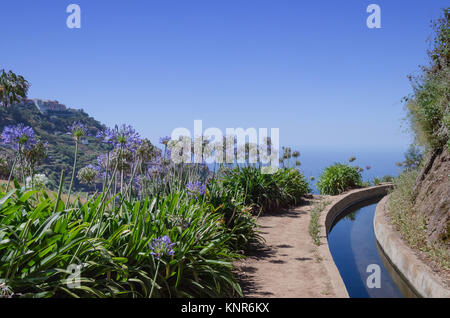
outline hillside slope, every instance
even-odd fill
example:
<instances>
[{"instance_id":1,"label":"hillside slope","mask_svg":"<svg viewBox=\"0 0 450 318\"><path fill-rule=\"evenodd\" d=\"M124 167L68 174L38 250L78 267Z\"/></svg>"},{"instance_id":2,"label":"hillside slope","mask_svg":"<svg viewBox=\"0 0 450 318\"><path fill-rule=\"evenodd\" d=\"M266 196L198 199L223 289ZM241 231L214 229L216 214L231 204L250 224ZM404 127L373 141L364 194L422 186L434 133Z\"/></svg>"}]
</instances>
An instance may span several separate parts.
<instances>
[{"instance_id":1,"label":"hillside slope","mask_svg":"<svg viewBox=\"0 0 450 318\"><path fill-rule=\"evenodd\" d=\"M446 146L441 152L436 152L431 155L422 168L417 179L414 189L414 210L425 216L427 225L427 236L430 241L440 244L443 244L450 248L450 154Z\"/></svg>"},{"instance_id":2,"label":"hillside slope","mask_svg":"<svg viewBox=\"0 0 450 318\"><path fill-rule=\"evenodd\" d=\"M48 153L49 157L39 169L38 173L45 173L50 180L50 187L55 188L58 182L61 171L64 168L68 174L72 167L74 156L75 144L71 136L67 134L68 130L67 126L71 125L75 121L80 121L87 125L90 136L83 139L79 147L78 168L82 167L90 163L95 163L98 155L105 150L101 144L95 137L96 133L106 127L103 124L91 117L82 110L68 108L64 105L57 102L26 99L22 103L6 108L0 106L0 133L5 126L21 123L32 127L41 141L48 142ZM13 150L0 146L0 151L11 155ZM80 190L85 188L76 180L75 188ZM66 187L69 182L66 177Z\"/></svg>"}]
</instances>

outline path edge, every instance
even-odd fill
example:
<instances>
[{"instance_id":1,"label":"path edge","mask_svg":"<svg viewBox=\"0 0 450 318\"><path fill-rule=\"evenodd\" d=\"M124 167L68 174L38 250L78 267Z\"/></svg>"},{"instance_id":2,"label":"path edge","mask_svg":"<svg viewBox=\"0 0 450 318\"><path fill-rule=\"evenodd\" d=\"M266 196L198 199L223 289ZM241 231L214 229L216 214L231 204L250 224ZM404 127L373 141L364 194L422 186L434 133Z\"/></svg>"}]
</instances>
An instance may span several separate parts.
<instances>
[{"instance_id":1,"label":"path edge","mask_svg":"<svg viewBox=\"0 0 450 318\"><path fill-rule=\"evenodd\" d=\"M417 255L411 247L407 245L392 224L387 213L387 204L389 197L387 194L377 205L373 223L376 238L389 260L404 277L420 296L430 298L450 298L450 290L446 288L439 278Z\"/></svg>"}]
</instances>

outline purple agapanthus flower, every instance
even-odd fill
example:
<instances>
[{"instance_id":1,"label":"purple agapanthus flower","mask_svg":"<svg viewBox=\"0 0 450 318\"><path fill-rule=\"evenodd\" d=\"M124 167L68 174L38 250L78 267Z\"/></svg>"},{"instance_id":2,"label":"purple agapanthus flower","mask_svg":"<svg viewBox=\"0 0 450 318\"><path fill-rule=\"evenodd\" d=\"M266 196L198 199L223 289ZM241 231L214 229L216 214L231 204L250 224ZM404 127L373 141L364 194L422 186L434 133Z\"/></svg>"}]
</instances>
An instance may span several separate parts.
<instances>
[{"instance_id":1,"label":"purple agapanthus flower","mask_svg":"<svg viewBox=\"0 0 450 318\"><path fill-rule=\"evenodd\" d=\"M72 135L75 139L79 140L82 137L87 136L88 132L86 125L79 121L76 121L72 123L72 125L67 126L68 130L69 130L68 134Z\"/></svg>"},{"instance_id":2,"label":"purple agapanthus flower","mask_svg":"<svg viewBox=\"0 0 450 318\"><path fill-rule=\"evenodd\" d=\"M201 181L197 181L195 182L190 182L186 184L186 188L190 193L195 194L204 195L206 191L206 185L200 182Z\"/></svg>"},{"instance_id":3,"label":"purple agapanthus flower","mask_svg":"<svg viewBox=\"0 0 450 318\"><path fill-rule=\"evenodd\" d=\"M99 138L104 142L108 144L112 145L117 148L121 148L130 150L134 152L136 150L137 146L141 144L141 140L140 136L132 126L123 124L119 127L117 124L113 129L108 128L102 132L98 133L97 136Z\"/></svg>"},{"instance_id":4,"label":"purple agapanthus flower","mask_svg":"<svg viewBox=\"0 0 450 318\"><path fill-rule=\"evenodd\" d=\"M159 259L164 255L168 255L173 256L175 253L172 247L176 244L174 242L173 244L168 236L162 236L162 237L154 239L153 238L150 244L150 249L152 250L149 255L152 255Z\"/></svg>"},{"instance_id":5,"label":"purple agapanthus flower","mask_svg":"<svg viewBox=\"0 0 450 318\"><path fill-rule=\"evenodd\" d=\"M171 140L170 136L163 136L165 137L160 137L159 142L161 143L159 144L167 145L170 140Z\"/></svg>"},{"instance_id":6,"label":"purple agapanthus flower","mask_svg":"<svg viewBox=\"0 0 450 318\"><path fill-rule=\"evenodd\" d=\"M106 128L106 129L97 133L96 138L100 139L103 143L112 144L112 140L114 136L112 129L108 128Z\"/></svg>"},{"instance_id":7,"label":"purple agapanthus flower","mask_svg":"<svg viewBox=\"0 0 450 318\"><path fill-rule=\"evenodd\" d=\"M108 159L107 154L101 153L97 158L97 165L93 168L98 171L99 177L103 179L104 178L106 177L106 172L108 169L107 164L108 166ZM110 177L111 173L110 171L108 174L108 178ZM111 164L110 161L109 164Z\"/></svg>"},{"instance_id":8,"label":"purple agapanthus flower","mask_svg":"<svg viewBox=\"0 0 450 318\"><path fill-rule=\"evenodd\" d=\"M171 140L170 136L163 136L165 137L160 137L159 140L160 144L167 145L167 143Z\"/></svg>"},{"instance_id":9,"label":"purple agapanthus flower","mask_svg":"<svg viewBox=\"0 0 450 318\"><path fill-rule=\"evenodd\" d=\"M25 126L22 122L21 124L10 126L6 126L3 131L1 137L2 143L12 146L14 149L18 150L24 148L28 150L38 143L37 142L34 132L32 128L28 126Z\"/></svg>"},{"instance_id":10,"label":"purple agapanthus flower","mask_svg":"<svg viewBox=\"0 0 450 318\"><path fill-rule=\"evenodd\" d=\"M97 158L97 165L101 168L105 170L106 170L107 166L107 154L101 153L103 154L98 155Z\"/></svg>"}]
</instances>

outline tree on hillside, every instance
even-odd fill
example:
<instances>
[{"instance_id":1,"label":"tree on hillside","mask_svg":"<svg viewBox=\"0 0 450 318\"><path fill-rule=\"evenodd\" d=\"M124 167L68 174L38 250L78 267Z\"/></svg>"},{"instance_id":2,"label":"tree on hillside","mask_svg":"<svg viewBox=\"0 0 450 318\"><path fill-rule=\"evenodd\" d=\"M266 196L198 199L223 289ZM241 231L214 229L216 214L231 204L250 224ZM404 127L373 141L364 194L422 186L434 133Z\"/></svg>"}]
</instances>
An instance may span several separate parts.
<instances>
[{"instance_id":1,"label":"tree on hillside","mask_svg":"<svg viewBox=\"0 0 450 318\"><path fill-rule=\"evenodd\" d=\"M7 72L2 68L0 76L0 107L7 107L24 99L27 95L28 90L30 86L29 81L25 80L23 76L17 75L11 71Z\"/></svg>"}]
</instances>

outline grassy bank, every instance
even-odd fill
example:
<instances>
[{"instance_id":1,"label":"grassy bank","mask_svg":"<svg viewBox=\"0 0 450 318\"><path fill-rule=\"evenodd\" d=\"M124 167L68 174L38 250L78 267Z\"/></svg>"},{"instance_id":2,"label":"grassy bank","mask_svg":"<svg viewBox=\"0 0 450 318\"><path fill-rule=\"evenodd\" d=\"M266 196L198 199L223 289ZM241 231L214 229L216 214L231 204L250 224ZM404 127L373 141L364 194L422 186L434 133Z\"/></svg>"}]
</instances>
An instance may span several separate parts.
<instances>
[{"instance_id":1,"label":"grassy bank","mask_svg":"<svg viewBox=\"0 0 450 318\"><path fill-rule=\"evenodd\" d=\"M388 203L389 209L388 213L392 222L400 233L403 238L407 241L410 246L423 252L431 261L437 263L443 270L450 270L450 254L448 249L444 246L428 240L427 233L427 224L425 216L422 212L415 209L414 202L414 195L413 190L418 174L416 169L411 171L406 171L399 176L394 182L394 187L390 194Z\"/></svg>"}]
</instances>

